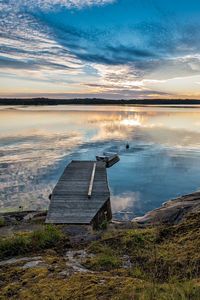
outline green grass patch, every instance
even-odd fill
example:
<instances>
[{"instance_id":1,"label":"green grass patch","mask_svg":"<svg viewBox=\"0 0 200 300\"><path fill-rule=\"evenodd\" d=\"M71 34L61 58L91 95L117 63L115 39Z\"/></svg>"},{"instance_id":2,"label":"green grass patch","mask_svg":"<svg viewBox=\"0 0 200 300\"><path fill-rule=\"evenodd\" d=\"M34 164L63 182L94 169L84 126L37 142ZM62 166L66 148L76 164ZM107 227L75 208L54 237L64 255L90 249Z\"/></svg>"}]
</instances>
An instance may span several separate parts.
<instances>
[{"instance_id":1,"label":"green grass patch","mask_svg":"<svg viewBox=\"0 0 200 300\"><path fill-rule=\"evenodd\" d=\"M0 259L11 256L17 255L21 255L26 253L31 252L37 251L41 249L46 249L54 247L56 247L58 243L62 241L63 240L63 236L61 231L54 225L46 225L44 229L42 230L37 231L33 233L21 234L17 234L16 236L12 237L4 238L0 238Z\"/></svg>"},{"instance_id":2,"label":"green grass patch","mask_svg":"<svg viewBox=\"0 0 200 300\"><path fill-rule=\"evenodd\" d=\"M30 247L30 241L28 237L19 235L14 237L9 237L5 239L0 238L0 259L11 256L24 254L29 251Z\"/></svg>"},{"instance_id":3,"label":"green grass patch","mask_svg":"<svg viewBox=\"0 0 200 300\"><path fill-rule=\"evenodd\" d=\"M105 233L100 241L91 243L88 250L96 255L94 257L90 262L89 266L95 270L110 270L120 266L120 256L123 260L124 255L128 255L129 259L133 266L131 270L136 278L144 280L152 281L159 283L176 281L186 281L200 277L200 226L200 212L199 212L188 215L183 222L174 226L158 226L150 228L142 229L141 228L120 230L112 232Z\"/></svg>"},{"instance_id":4,"label":"green grass patch","mask_svg":"<svg viewBox=\"0 0 200 300\"><path fill-rule=\"evenodd\" d=\"M56 228L57 227L51 224L49 225L47 225L44 230L40 230L33 233L31 237L31 246L35 249L45 249L53 247L61 240L62 240L63 236L62 232Z\"/></svg>"},{"instance_id":5,"label":"green grass patch","mask_svg":"<svg viewBox=\"0 0 200 300\"><path fill-rule=\"evenodd\" d=\"M102 245L100 242L92 242L88 248L88 251L93 253L96 254L94 257L86 261L85 265L89 268L93 269L94 270L109 270L113 269L118 268L120 267L122 263L120 258L113 249L110 248L110 247Z\"/></svg>"},{"instance_id":6,"label":"green grass patch","mask_svg":"<svg viewBox=\"0 0 200 300\"><path fill-rule=\"evenodd\" d=\"M89 244L87 251L88 249L88 252L96 254L102 253L103 252L105 248L103 244L101 242L97 241L92 241L94 242L91 242L90 246Z\"/></svg>"},{"instance_id":7,"label":"green grass patch","mask_svg":"<svg viewBox=\"0 0 200 300\"><path fill-rule=\"evenodd\" d=\"M7 226L8 224L3 216L1 217L0 218L0 227Z\"/></svg>"}]
</instances>

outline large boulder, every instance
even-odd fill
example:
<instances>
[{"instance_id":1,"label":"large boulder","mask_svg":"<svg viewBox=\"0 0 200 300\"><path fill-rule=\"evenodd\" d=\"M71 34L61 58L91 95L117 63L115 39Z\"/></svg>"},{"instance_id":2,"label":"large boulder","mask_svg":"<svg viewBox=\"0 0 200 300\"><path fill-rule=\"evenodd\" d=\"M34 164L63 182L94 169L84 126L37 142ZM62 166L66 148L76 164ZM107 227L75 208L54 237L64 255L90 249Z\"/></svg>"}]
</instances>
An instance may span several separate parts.
<instances>
[{"instance_id":1,"label":"large boulder","mask_svg":"<svg viewBox=\"0 0 200 300\"><path fill-rule=\"evenodd\" d=\"M141 217L137 217L132 220L132 222L136 222L140 224L151 225L162 224L166 224L175 225L179 223L186 213L190 212L194 212L200 210L200 191L198 191L198 192L186 195L180 197L163 203L162 207L159 208L147 213L147 214Z\"/></svg>"}]
</instances>

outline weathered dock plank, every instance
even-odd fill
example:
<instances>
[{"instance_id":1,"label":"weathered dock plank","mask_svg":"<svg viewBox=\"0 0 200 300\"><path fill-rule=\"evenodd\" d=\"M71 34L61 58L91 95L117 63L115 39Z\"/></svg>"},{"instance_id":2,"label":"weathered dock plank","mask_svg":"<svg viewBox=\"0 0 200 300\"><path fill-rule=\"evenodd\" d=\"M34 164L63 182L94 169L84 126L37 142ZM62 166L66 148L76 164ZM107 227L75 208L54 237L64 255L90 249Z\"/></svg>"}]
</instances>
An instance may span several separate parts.
<instances>
[{"instance_id":1,"label":"weathered dock plank","mask_svg":"<svg viewBox=\"0 0 200 300\"><path fill-rule=\"evenodd\" d=\"M93 168L90 181L88 193L88 198L91 198L92 190L94 182L94 178L96 169L96 161L93 165Z\"/></svg>"},{"instance_id":2,"label":"weathered dock plank","mask_svg":"<svg viewBox=\"0 0 200 300\"><path fill-rule=\"evenodd\" d=\"M105 216L105 212L107 215L107 219L111 219L112 215L110 205L110 193L107 180L107 173L105 163L90 161L72 161L65 169L54 189L52 193L51 200L46 220L46 223L65 224L92 224L95 228L102 222Z\"/></svg>"}]
</instances>

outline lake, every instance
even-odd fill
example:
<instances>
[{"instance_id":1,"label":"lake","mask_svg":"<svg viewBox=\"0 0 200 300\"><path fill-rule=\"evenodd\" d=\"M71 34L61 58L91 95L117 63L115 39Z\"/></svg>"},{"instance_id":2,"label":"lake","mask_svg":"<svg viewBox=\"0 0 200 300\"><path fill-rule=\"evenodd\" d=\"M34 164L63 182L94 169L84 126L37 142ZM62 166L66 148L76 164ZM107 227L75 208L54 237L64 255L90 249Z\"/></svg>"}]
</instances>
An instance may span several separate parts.
<instances>
[{"instance_id":1,"label":"lake","mask_svg":"<svg viewBox=\"0 0 200 300\"><path fill-rule=\"evenodd\" d=\"M108 177L111 194L111 202L114 219L129 220L136 216L140 216L151 210L156 208L166 201L184 194L194 192L200 189L200 107L145 107L123 106L53 106L31 107L22 106L16 107L2 107L0 109L0 211L18 210L19 206L23 206L23 209L47 209L49 204L48 197L67 164L72 160L94 160L96 154L100 154L104 151L118 151L121 160L108 170ZM130 149L125 148L127 141L130 145Z\"/></svg>"}]
</instances>

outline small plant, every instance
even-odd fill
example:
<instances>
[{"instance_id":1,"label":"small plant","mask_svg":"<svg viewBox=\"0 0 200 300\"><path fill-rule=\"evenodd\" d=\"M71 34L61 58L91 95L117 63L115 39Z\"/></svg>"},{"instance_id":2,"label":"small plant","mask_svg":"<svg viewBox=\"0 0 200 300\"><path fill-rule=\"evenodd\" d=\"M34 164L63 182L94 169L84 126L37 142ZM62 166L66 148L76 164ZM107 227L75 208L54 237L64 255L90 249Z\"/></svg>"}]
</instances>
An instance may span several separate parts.
<instances>
[{"instance_id":1,"label":"small plant","mask_svg":"<svg viewBox=\"0 0 200 300\"><path fill-rule=\"evenodd\" d=\"M120 267L121 265L121 260L119 256L110 248L107 246L105 246L98 242L93 242L89 247L89 251L96 254L96 256L95 257L90 259L90 261L86 263L88 267L90 267L95 270L109 270Z\"/></svg>"},{"instance_id":2,"label":"small plant","mask_svg":"<svg viewBox=\"0 0 200 300\"><path fill-rule=\"evenodd\" d=\"M144 248L146 243L147 243L146 239L144 234L138 230L130 230L132 231L127 231L125 236L124 237L123 242L126 247L134 247Z\"/></svg>"},{"instance_id":3,"label":"small plant","mask_svg":"<svg viewBox=\"0 0 200 300\"><path fill-rule=\"evenodd\" d=\"M46 226L44 230L41 230L36 232L32 234L31 241L32 246L36 249L44 249L53 247L57 242L63 238L63 236L60 230L57 229L55 225L50 224Z\"/></svg>"},{"instance_id":4,"label":"small plant","mask_svg":"<svg viewBox=\"0 0 200 300\"><path fill-rule=\"evenodd\" d=\"M108 270L115 268L116 268L120 267L121 263L121 261L119 257L109 251L105 251L105 252L98 255L96 259L95 263L97 267L97 269Z\"/></svg>"},{"instance_id":5,"label":"small plant","mask_svg":"<svg viewBox=\"0 0 200 300\"><path fill-rule=\"evenodd\" d=\"M7 226L8 224L5 219L4 217L0 217L0 227Z\"/></svg>"},{"instance_id":6,"label":"small plant","mask_svg":"<svg viewBox=\"0 0 200 300\"><path fill-rule=\"evenodd\" d=\"M100 227L101 230L107 230L108 226L108 223L107 212L104 212L104 219Z\"/></svg>"},{"instance_id":7,"label":"small plant","mask_svg":"<svg viewBox=\"0 0 200 300\"><path fill-rule=\"evenodd\" d=\"M93 241L93 243L92 241L88 248L88 251L93 253L96 254L100 253L104 251L104 247L101 243L97 241Z\"/></svg>"},{"instance_id":8,"label":"small plant","mask_svg":"<svg viewBox=\"0 0 200 300\"><path fill-rule=\"evenodd\" d=\"M139 278L140 277L142 276L142 272L139 267L136 267L134 270L134 272L135 276Z\"/></svg>"}]
</instances>

